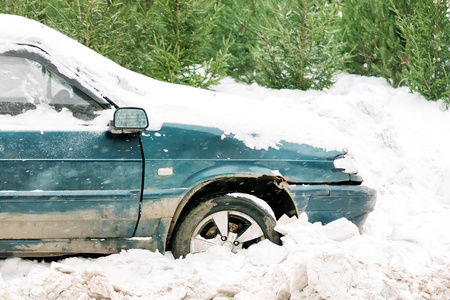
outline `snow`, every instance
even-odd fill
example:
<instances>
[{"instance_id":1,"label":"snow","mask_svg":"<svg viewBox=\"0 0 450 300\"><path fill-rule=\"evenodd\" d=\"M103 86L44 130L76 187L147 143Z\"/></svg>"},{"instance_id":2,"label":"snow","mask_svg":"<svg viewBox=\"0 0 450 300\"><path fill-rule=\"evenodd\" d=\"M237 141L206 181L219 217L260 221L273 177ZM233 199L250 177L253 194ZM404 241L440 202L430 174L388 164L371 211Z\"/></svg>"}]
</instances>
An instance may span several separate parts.
<instances>
[{"instance_id":1,"label":"snow","mask_svg":"<svg viewBox=\"0 0 450 300\"><path fill-rule=\"evenodd\" d=\"M417 94L412 94L403 88L393 89L382 79L343 74L339 75L335 86L325 92L313 91L271 90L255 85L238 84L226 78L213 92L159 82L126 70L56 33L46 35L50 29L41 26L32 29L21 21L0 18L0 28L11 28L11 22L18 23L18 36L38 40L51 53L70 49L60 61L70 62L69 68L87 61L86 77L95 78L100 90L121 105L144 107L149 115L152 129L158 129L164 121L216 127L233 134L251 147L261 148L274 147L282 140L308 144L329 149L347 148L354 158L365 184L377 190L378 200L375 211L371 213L361 234L353 224L343 218L327 225L308 223L304 214L296 220L286 220L279 225L286 234L280 247L266 240L238 253L231 253L227 249L214 246L204 253L189 255L183 259L174 259L170 252L163 254L136 249L98 258L70 257L49 262L16 258L0 259L0 299L83 299L100 298L123 299L423 299L450 299L450 148L450 112L442 110L442 103L428 102ZM26 112L37 114L29 117L35 125L44 122L38 110ZM0 117L0 127L10 129L5 116ZM13 37L0 30L0 39L8 40ZM51 130L51 125L41 127Z\"/></svg>"},{"instance_id":2,"label":"snow","mask_svg":"<svg viewBox=\"0 0 450 300\"><path fill-rule=\"evenodd\" d=\"M31 298L36 299L85 299L100 297L115 299L227 299L322 299L386 299L444 299L450 297L450 186L449 142L445 135L450 129L450 113L439 110L439 104L430 102L404 89L393 89L381 79L342 74L335 86L326 92L271 90L254 85L243 85L226 78L216 89L218 94L239 96L244 101L239 108L246 110L251 104L264 116L242 112L252 131L260 118L267 120L260 128L261 135L301 136L305 143L321 139L341 140L353 154L366 183L378 190L378 201L375 211L370 215L361 235L353 224L343 218L327 225L308 223L305 216L280 225L286 233L281 247L266 241L235 254L219 247L213 247L206 252L175 260L170 252L163 254L136 249L98 258L71 257L51 262L11 258L0 261L0 298L9 299ZM296 126L297 116L307 117L311 124L306 127ZM310 139L307 130L322 126L323 130ZM172 105L172 110L182 110L187 106ZM211 101L221 109L225 103ZM262 109L276 105L277 111ZM205 110L194 101L189 104ZM232 113L228 120L237 121Z\"/></svg>"}]
</instances>

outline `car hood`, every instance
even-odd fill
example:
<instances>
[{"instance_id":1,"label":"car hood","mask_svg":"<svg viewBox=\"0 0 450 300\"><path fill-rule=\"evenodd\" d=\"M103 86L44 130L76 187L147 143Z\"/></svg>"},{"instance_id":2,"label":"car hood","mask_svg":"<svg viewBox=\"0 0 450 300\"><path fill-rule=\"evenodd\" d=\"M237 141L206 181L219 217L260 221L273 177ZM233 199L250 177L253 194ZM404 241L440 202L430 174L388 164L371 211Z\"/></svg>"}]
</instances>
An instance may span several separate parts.
<instances>
[{"instance_id":1,"label":"car hood","mask_svg":"<svg viewBox=\"0 0 450 300\"><path fill-rule=\"evenodd\" d=\"M155 169L163 167L173 169L174 176L173 180L178 180L182 186L189 186L212 179L218 176L238 176L253 177L268 176L283 177L287 182L309 184L347 182L351 180L348 174L336 172L332 158L343 153L338 151L328 151L308 145L283 142L279 142L276 146L265 149L258 149L248 146L242 141L235 138L233 134L226 134L221 130L214 128L181 124L165 124L158 130L141 132L141 140L147 169L146 173L154 173ZM161 181L160 177L155 177L150 182ZM189 170L188 174L182 174Z\"/></svg>"},{"instance_id":2,"label":"car hood","mask_svg":"<svg viewBox=\"0 0 450 300\"><path fill-rule=\"evenodd\" d=\"M327 151L323 149L313 147L309 145L292 143L281 141L274 147L269 147L266 149L256 149L245 145L243 141L236 139L233 134L226 134L221 129L191 125L170 123L163 125L161 129L153 131L145 131L141 135L148 140L146 152L146 158L151 159L211 159L216 160L220 159L229 160L283 160L306 161L331 160L344 152L339 151Z\"/></svg>"}]
</instances>

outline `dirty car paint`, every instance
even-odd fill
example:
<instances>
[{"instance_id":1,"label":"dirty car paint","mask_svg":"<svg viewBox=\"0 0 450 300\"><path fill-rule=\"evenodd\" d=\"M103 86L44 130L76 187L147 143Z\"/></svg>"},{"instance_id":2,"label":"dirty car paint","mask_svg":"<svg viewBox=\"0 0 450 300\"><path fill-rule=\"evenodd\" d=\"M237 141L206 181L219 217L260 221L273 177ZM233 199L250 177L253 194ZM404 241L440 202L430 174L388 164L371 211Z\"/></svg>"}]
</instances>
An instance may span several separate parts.
<instances>
[{"instance_id":1,"label":"dirty car paint","mask_svg":"<svg viewBox=\"0 0 450 300\"><path fill-rule=\"evenodd\" d=\"M139 210L142 176L142 159L138 135L120 135L116 136L103 132L19 132L0 132L0 167L2 171L0 175L0 239L101 238L132 237L136 226Z\"/></svg>"}]
</instances>

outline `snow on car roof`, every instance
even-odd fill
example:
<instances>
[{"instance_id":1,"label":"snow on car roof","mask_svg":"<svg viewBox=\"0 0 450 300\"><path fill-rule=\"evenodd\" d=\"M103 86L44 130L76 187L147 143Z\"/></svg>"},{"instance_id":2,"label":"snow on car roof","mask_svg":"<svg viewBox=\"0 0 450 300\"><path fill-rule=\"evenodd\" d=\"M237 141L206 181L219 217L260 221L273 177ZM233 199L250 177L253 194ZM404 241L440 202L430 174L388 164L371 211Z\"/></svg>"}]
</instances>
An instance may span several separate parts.
<instances>
[{"instance_id":1,"label":"snow on car roof","mask_svg":"<svg viewBox=\"0 0 450 300\"><path fill-rule=\"evenodd\" d=\"M40 52L39 54L47 53L51 62L64 74L73 77L100 90L106 96L111 96L111 99L118 98L113 96L122 94L120 89L128 89L120 83L128 81L121 78L118 74L125 74L129 71L121 67L112 61L67 36L36 21L14 15L0 14L0 52L23 49L27 45L34 47L36 52ZM72 72L67 72L68 68ZM111 86L114 88L107 88Z\"/></svg>"},{"instance_id":2,"label":"snow on car roof","mask_svg":"<svg viewBox=\"0 0 450 300\"><path fill-rule=\"evenodd\" d=\"M190 87L178 86L177 88L172 84L158 81L131 71L122 67L111 60L105 57L67 36L36 21L19 16L14 15L0 14L0 52L19 49L24 44L32 45L41 49L48 53L52 62L59 68L64 66L84 76L86 82L93 81L101 92L120 105L127 105L135 99L142 97L160 96L158 88L163 88L165 93L170 89L182 89L185 97L191 94L198 94L199 90L194 90ZM191 91L191 93L186 93L186 91Z\"/></svg>"}]
</instances>

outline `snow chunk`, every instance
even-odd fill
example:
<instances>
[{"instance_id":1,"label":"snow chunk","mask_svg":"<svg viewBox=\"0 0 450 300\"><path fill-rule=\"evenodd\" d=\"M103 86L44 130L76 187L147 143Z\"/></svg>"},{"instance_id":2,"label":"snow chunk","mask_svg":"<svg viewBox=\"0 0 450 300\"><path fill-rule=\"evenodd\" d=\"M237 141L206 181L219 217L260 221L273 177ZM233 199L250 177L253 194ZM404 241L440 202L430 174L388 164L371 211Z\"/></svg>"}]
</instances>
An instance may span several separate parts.
<instances>
[{"instance_id":1,"label":"snow chunk","mask_svg":"<svg viewBox=\"0 0 450 300\"><path fill-rule=\"evenodd\" d=\"M359 236L359 231L356 225L344 218L340 218L340 219L334 221L324 226L324 229L326 234L328 238L339 242L352 238L356 236Z\"/></svg>"},{"instance_id":2,"label":"snow chunk","mask_svg":"<svg viewBox=\"0 0 450 300\"><path fill-rule=\"evenodd\" d=\"M76 272L76 270L72 267L68 265L63 264L55 262L52 262L50 268L57 271L68 274L71 274Z\"/></svg>"},{"instance_id":3,"label":"snow chunk","mask_svg":"<svg viewBox=\"0 0 450 300\"><path fill-rule=\"evenodd\" d=\"M345 298L345 296L349 290L356 282L356 275L354 269L357 265L344 255L340 254L322 254L324 255L319 255L312 258L307 261L308 284L319 293L322 298L326 298L335 297L336 299L340 297Z\"/></svg>"}]
</instances>

